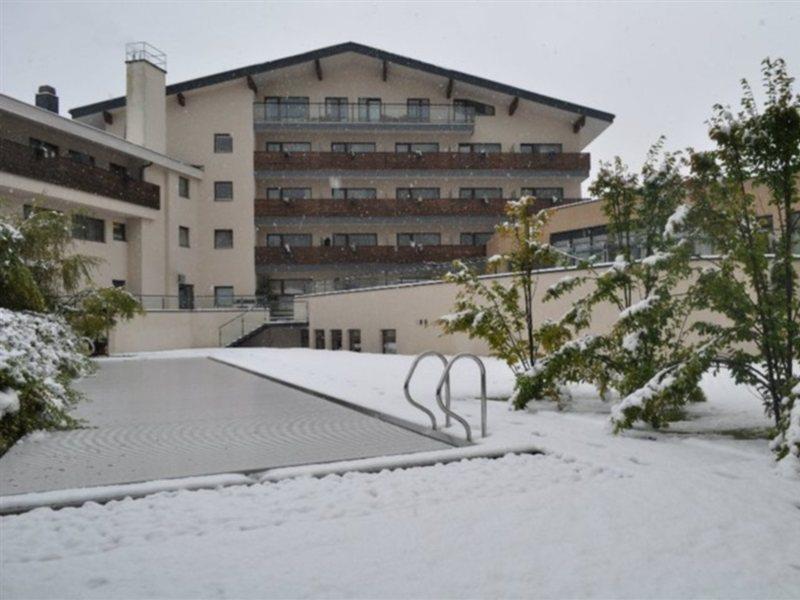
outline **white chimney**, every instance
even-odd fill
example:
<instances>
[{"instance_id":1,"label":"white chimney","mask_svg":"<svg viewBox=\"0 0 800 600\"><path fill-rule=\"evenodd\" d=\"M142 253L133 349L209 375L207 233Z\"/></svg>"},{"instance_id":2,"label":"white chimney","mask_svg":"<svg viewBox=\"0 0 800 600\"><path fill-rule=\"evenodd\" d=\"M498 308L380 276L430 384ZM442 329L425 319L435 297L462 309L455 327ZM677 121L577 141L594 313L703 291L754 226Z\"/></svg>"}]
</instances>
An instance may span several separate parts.
<instances>
[{"instance_id":1,"label":"white chimney","mask_svg":"<svg viewBox=\"0 0 800 600\"><path fill-rule=\"evenodd\" d=\"M161 153L166 151L166 101L165 92L166 54L144 42L126 44L126 138L131 142Z\"/></svg>"}]
</instances>

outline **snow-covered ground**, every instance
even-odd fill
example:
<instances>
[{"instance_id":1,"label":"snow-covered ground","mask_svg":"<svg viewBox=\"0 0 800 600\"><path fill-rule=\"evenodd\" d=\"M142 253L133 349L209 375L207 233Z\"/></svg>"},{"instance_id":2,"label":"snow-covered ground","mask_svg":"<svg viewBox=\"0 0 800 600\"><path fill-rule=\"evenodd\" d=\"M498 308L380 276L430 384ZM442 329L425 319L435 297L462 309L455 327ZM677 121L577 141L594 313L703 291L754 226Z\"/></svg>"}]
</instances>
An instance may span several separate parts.
<instances>
[{"instance_id":1,"label":"snow-covered ground","mask_svg":"<svg viewBox=\"0 0 800 600\"><path fill-rule=\"evenodd\" d=\"M293 479L212 490L166 492L145 498L59 510L41 509L0 520L0 597L107 598L154 597L681 597L800 597L800 482L776 471L765 440L741 440L708 432L768 427L757 400L721 376L705 380L710 402L692 407L692 419L674 426L671 434L637 431L619 437L609 434L607 405L593 399L590 389L577 390L574 408L566 413L544 405L536 412L509 412L503 402L490 402L489 436L479 447L528 442L547 454L468 460L435 467ZM301 350L237 349L196 351L424 424L426 418L404 402L401 385L412 357ZM454 372L454 407L478 429L477 374L466 363ZM503 397L511 392L512 377L503 364L487 360L490 396ZM441 367L423 362L413 390L431 406L430 391Z\"/></svg>"}]
</instances>

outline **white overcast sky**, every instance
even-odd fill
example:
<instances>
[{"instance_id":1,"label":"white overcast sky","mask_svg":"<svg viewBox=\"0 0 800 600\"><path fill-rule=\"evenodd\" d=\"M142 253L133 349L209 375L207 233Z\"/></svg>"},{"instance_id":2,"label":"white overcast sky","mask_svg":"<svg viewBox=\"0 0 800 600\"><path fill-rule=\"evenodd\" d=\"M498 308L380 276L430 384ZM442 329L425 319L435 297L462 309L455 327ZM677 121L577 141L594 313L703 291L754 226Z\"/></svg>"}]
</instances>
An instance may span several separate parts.
<instances>
[{"instance_id":1,"label":"white overcast sky","mask_svg":"<svg viewBox=\"0 0 800 600\"><path fill-rule=\"evenodd\" d=\"M145 40L168 53L168 84L350 40L614 113L616 122L589 147L595 162L619 155L637 169L649 145L663 132L671 148L707 146L705 121L714 102L738 103L741 77L757 82L761 58L784 56L793 75L800 76L800 2L709 3L691 2L650 3L416 2L99 2L45 2L0 0L0 92L31 102L38 85L48 83L58 88L63 115L68 108L125 94L124 43Z\"/></svg>"}]
</instances>

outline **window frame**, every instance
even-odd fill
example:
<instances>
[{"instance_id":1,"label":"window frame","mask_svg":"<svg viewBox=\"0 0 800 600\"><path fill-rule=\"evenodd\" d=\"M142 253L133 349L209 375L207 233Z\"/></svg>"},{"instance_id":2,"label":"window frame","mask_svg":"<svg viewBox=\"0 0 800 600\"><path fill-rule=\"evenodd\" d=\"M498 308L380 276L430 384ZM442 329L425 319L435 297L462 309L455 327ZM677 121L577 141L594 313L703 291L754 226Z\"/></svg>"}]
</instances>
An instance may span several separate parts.
<instances>
[{"instance_id":1,"label":"window frame","mask_svg":"<svg viewBox=\"0 0 800 600\"><path fill-rule=\"evenodd\" d=\"M223 180L219 181L214 181L214 202L230 202L234 200L234 188L233 181L227 180ZM228 184L230 189L230 196L219 196L219 187L224 185Z\"/></svg>"},{"instance_id":2,"label":"window frame","mask_svg":"<svg viewBox=\"0 0 800 600\"><path fill-rule=\"evenodd\" d=\"M190 198L191 185L188 177L179 176L178 183L178 193L179 197L186 198Z\"/></svg>"},{"instance_id":3,"label":"window frame","mask_svg":"<svg viewBox=\"0 0 800 600\"><path fill-rule=\"evenodd\" d=\"M407 187L395 188L395 198L402 200L414 200L418 201L433 200L437 200L441 199L441 189L438 187L421 187L417 188ZM435 197L421 197L415 194L415 191L426 192L431 191L435 191Z\"/></svg>"},{"instance_id":4,"label":"window frame","mask_svg":"<svg viewBox=\"0 0 800 600\"><path fill-rule=\"evenodd\" d=\"M361 329L348 329L348 350L354 352L362 352Z\"/></svg>"},{"instance_id":5,"label":"window frame","mask_svg":"<svg viewBox=\"0 0 800 600\"><path fill-rule=\"evenodd\" d=\"M485 246L494 234L494 232L485 232L464 232L460 233L460 245L465 246ZM478 239L478 236L487 236L485 241L481 243L476 243ZM469 236L470 241L467 243L465 243L465 236Z\"/></svg>"},{"instance_id":6,"label":"window frame","mask_svg":"<svg viewBox=\"0 0 800 600\"><path fill-rule=\"evenodd\" d=\"M229 133L215 133L213 143L213 153L233 153L233 136Z\"/></svg>"},{"instance_id":7,"label":"window frame","mask_svg":"<svg viewBox=\"0 0 800 600\"><path fill-rule=\"evenodd\" d=\"M112 240L114 241L127 242L127 236L126 223L112 221Z\"/></svg>"},{"instance_id":8,"label":"window frame","mask_svg":"<svg viewBox=\"0 0 800 600\"><path fill-rule=\"evenodd\" d=\"M334 233L332 236L332 245L336 247L373 247L378 245L378 238L377 233ZM358 236L363 237L370 237L374 243L353 243L350 239ZM344 237L344 243L336 243L341 241Z\"/></svg>"},{"instance_id":9,"label":"window frame","mask_svg":"<svg viewBox=\"0 0 800 600\"><path fill-rule=\"evenodd\" d=\"M106 243L106 223L104 219L89 216L80 214L73 214L71 220L71 235L73 239L84 241L99 243ZM92 227L95 227L94 232L95 234L99 232L99 235L92 235Z\"/></svg>"},{"instance_id":10,"label":"window frame","mask_svg":"<svg viewBox=\"0 0 800 600\"><path fill-rule=\"evenodd\" d=\"M234 233L233 229L214 229L214 249L233 249L234 245ZM231 234L229 235L230 245L220 245L220 241L217 237L227 233Z\"/></svg>"},{"instance_id":11,"label":"window frame","mask_svg":"<svg viewBox=\"0 0 800 600\"><path fill-rule=\"evenodd\" d=\"M459 188L458 197L459 200L464 200L479 199L483 200L488 199L503 199L503 188L481 187L465 187ZM478 190L491 190L494 192L499 192L499 195L489 195L477 194ZM466 191L467 195L464 195Z\"/></svg>"},{"instance_id":12,"label":"window frame","mask_svg":"<svg viewBox=\"0 0 800 600\"><path fill-rule=\"evenodd\" d=\"M179 247L184 248L190 248L191 246L190 228L186 226L179 226L178 237Z\"/></svg>"},{"instance_id":13,"label":"window frame","mask_svg":"<svg viewBox=\"0 0 800 600\"><path fill-rule=\"evenodd\" d=\"M326 350L326 337L324 329L314 329L314 349L319 350Z\"/></svg>"},{"instance_id":14,"label":"window frame","mask_svg":"<svg viewBox=\"0 0 800 600\"><path fill-rule=\"evenodd\" d=\"M381 348L382 354L397 354L397 329L381 329ZM387 339L390 335L391 333L391 340ZM394 347L389 348L390 343Z\"/></svg>"},{"instance_id":15,"label":"window frame","mask_svg":"<svg viewBox=\"0 0 800 600\"><path fill-rule=\"evenodd\" d=\"M267 247L285 248L287 245L289 248L296 247L313 247L313 236L309 233L268 233L265 241ZM308 244L291 244L284 241L291 236L306 239L308 240ZM270 239L278 238L279 244L274 244L270 243Z\"/></svg>"},{"instance_id":16,"label":"window frame","mask_svg":"<svg viewBox=\"0 0 800 600\"><path fill-rule=\"evenodd\" d=\"M398 232L396 235L396 243L397 247L441 246L441 232ZM436 236L438 242L434 243L425 243L416 241L416 236ZM408 243L401 243L401 238L405 236L409 238Z\"/></svg>"},{"instance_id":17,"label":"window frame","mask_svg":"<svg viewBox=\"0 0 800 600\"><path fill-rule=\"evenodd\" d=\"M228 308L234 306L235 302L235 297L234 286L230 285L224 285L218 286L214 285L214 308ZM219 300L223 298L223 303ZM225 295L221 294L224 290ZM226 293L229 289L229 295Z\"/></svg>"},{"instance_id":18,"label":"window frame","mask_svg":"<svg viewBox=\"0 0 800 600\"><path fill-rule=\"evenodd\" d=\"M538 143L520 143L519 148L519 153L525 153L545 155L559 154L563 153L563 143L536 142ZM543 151L544 147L552 147L556 148L555 150Z\"/></svg>"}]
</instances>

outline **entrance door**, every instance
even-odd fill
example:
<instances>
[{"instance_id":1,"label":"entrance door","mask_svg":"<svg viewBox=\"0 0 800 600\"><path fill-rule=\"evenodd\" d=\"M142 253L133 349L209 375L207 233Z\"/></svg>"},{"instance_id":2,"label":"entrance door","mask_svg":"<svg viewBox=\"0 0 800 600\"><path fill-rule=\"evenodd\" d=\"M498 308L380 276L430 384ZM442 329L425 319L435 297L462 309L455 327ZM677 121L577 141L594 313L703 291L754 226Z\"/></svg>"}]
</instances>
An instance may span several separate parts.
<instances>
[{"instance_id":1,"label":"entrance door","mask_svg":"<svg viewBox=\"0 0 800 600\"><path fill-rule=\"evenodd\" d=\"M179 284L179 309L194 309L194 294L193 285L189 284Z\"/></svg>"}]
</instances>

